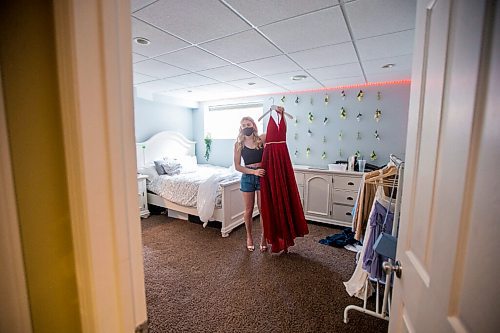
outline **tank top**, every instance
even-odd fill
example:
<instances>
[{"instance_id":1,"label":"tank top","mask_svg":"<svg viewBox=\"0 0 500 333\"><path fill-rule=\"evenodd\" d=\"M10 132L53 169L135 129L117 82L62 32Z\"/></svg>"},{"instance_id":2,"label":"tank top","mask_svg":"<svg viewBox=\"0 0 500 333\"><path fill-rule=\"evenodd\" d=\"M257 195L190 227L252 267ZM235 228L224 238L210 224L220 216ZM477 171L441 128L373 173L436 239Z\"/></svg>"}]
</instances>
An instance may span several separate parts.
<instances>
[{"instance_id":1,"label":"tank top","mask_svg":"<svg viewBox=\"0 0 500 333\"><path fill-rule=\"evenodd\" d=\"M241 155L245 163L245 165L248 165L256 163L260 163L262 160L263 150L265 149L251 149L244 145L241 152Z\"/></svg>"}]
</instances>

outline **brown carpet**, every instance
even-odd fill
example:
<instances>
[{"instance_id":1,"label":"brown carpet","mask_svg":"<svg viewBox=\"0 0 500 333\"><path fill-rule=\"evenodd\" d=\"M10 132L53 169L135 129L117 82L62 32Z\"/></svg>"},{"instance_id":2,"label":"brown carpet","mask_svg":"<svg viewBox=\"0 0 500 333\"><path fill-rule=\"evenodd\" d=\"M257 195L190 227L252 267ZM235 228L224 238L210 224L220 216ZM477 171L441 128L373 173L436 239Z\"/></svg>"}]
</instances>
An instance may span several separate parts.
<instances>
[{"instance_id":1,"label":"brown carpet","mask_svg":"<svg viewBox=\"0 0 500 333\"><path fill-rule=\"evenodd\" d=\"M176 332L249 332L387 332L388 322L354 311L349 311L349 324L343 323L343 311L346 306L352 304L362 305L362 301L348 296L342 282L349 279L355 267L355 254L347 250L335 248L317 243L321 239L340 231L324 225L309 224L310 234L303 238L299 238L288 254L259 253L257 246L254 252L247 252L245 245L245 228L240 227L233 231L228 238L222 238L215 224L204 229L200 224L170 218L163 215L154 215L142 221L145 279L149 332L153 333ZM257 245L260 238L260 223L258 217L254 222L254 241Z\"/></svg>"}]
</instances>

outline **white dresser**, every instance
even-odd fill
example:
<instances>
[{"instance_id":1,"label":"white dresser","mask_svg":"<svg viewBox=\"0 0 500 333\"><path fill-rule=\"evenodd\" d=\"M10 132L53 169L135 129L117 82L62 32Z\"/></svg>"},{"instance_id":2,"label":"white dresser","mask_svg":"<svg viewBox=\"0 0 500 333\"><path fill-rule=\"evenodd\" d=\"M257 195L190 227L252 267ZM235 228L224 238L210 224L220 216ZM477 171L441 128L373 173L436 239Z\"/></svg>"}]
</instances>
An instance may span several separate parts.
<instances>
[{"instance_id":1,"label":"white dresser","mask_svg":"<svg viewBox=\"0 0 500 333\"><path fill-rule=\"evenodd\" d=\"M352 226L352 210L356 200L362 175L360 172L348 172L334 171L306 168L294 168L294 171L306 219L319 222L344 226Z\"/></svg>"},{"instance_id":2,"label":"white dresser","mask_svg":"<svg viewBox=\"0 0 500 333\"><path fill-rule=\"evenodd\" d=\"M138 203L140 211L140 214L141 218L145 218L149 217L150 213L148 209L147 197L146 180L149 177L146 175L139 174L137 175L138 187Z\"/></svg>"}]
</instances>

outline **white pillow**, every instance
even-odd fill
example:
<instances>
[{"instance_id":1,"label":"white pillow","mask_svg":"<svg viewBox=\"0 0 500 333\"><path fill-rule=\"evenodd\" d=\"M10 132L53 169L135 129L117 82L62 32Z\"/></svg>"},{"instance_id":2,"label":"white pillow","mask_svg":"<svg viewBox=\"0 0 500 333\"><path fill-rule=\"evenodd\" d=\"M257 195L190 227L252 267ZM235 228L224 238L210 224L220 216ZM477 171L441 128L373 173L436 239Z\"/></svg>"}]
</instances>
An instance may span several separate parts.
<instances>
[{"instance_id":1,"label":"white pillow","mask_svg":"<svg viewBox=\"0 0 500 333\"><path fill-rule=\"evenodd\" d=\"M181 165L182 166L181 171L182 174L196 172L198 167L197 162L196 156L190 156L186 155L186 156L177 157L176 159Z\"/></svg>"},{"instance_id":2,"label":"white pillow","mask_svg":"<svg viewBox=\"0 0 500 333\"><path fill-rule=\"evenodd\" d=\"M147 175L149 178L146 180L149 182L154 178L158 176L159 176L154 163L153 163L146 166L139 168L138 171L140 174Z\"/></svg>"}]
</instances>

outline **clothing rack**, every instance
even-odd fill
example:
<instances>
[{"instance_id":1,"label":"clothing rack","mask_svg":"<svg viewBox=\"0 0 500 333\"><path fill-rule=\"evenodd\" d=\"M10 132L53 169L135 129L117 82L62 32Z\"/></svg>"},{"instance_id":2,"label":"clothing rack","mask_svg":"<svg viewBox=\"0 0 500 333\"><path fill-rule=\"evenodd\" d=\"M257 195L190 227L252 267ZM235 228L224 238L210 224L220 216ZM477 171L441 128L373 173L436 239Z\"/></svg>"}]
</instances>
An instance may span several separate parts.
<instances>
[{"instance_id":1,"label":"clothing rack","mask_svg":"<svg viewBox=\"0 0 500 333\"><path fill-rule=\"evenodd\" d=\"M371 280L367 277L365 283L363 305L362 307L355 305L350 305L345 308L344 313L344 323L348 324L348 314L349 310L355 310L388 321L390 313L390 296L389 291L391 287L391 281L392 271L386 271L386 275L384 293L382 301L382 307L380 308L379 290L381 282L376 281L376 301L375 311L371 310L367 308L368 288L368 284ZM390 161L396 166L397 170L398 189L396 194L396 198L394 210L394 215L391 235L397 238L399 224L402 190L404 171L404 161L393 154L390 154ZM391 264L392 264L392 260L388 259ZM362 258L357 259L362 261ZM390 207L386 208L390 210Z\"/></svg>"}]
</instances>

